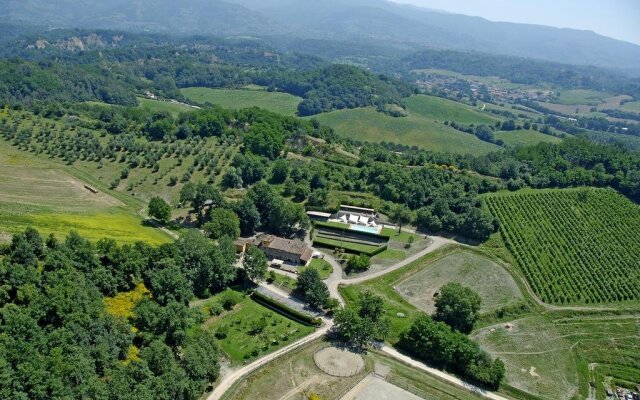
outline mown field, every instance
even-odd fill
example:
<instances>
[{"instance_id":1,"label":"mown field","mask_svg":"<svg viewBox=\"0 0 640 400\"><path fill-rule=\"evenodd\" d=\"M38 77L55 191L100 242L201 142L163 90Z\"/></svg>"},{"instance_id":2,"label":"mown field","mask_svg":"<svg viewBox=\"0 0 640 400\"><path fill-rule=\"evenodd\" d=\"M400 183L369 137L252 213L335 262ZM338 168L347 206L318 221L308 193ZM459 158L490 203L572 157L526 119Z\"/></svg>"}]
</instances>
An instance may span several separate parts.
<instances>
[{"instance_id":1,"label":"mown field","mask_svg":"<svg viewBox=\"0 0 640 400\"><path fill-rule=\"evenodd\" d=\"M508 272L502 267L486 257L470 251L462 250L433 262L395 285L398 292L402 295L412 304L418 308L430 314L435 311L434 295L445 283L456 282L473 289L479 294L482 300L481 312L485 313L523 301L523 296L517 284Z\"/></svg>"},{"instance_id":2,"label":"mown field","mask_svg":"<svg viewBox=\"0 0 640 400\"><path fill-rule=\"evenodd\" d=\"M141 217L125 203L101 190L97 195L84 188L84 182L70 173L70 168L45 158L39 158L29 153L15 149L3 139L0 139L0 236L6 239L9 235L23 231L27 226L33 226L43 234L47 235L52 233L61 238L65 236L72 230L78 231L82 236L95 240L105 237L112 238L123 243L142 241L152 244L166 243L172 239L157 229L145 225Z\"/></svg>"},{"instance_id":3,"label":"mown field","mask_svg":"<svg viewBox=\"0 0 640 400\"><path fill-rule=\"evenodd\" d=\"M562 139L532 130L515 130L513 131L500 131L494 133L495 138L503 140L506 145L510 147L517 147L533 145L543 142L546 143L558 143L562 141Z\"/></svg>"},{"instance_id":4,"label":"mown field","mask_svg":"<svg viewBox=\"0 0 640 400\"><path fill-rule=\"evenodd\" d=\"M183 95L192 101L203 104L208 102L227 109L239 109L253 107L258 107L266 109L273 112L292 116L296 114L298 105L303 99L286 93L273 92L269 92L263 89L220 89L198 88L187 88L182 90Z\"/></svg>"},{"instance_id":5,"label":"mown field","mask_svg":"<svg viewBox=\"0 0 640 400\"><path fill-rule=\"evenodd\" d=\"M208 314L215 303L219 309L228 295L236 298L238 302L231 310L225 311L218 315L214 315L205 322L204 328L218 333L218 344L227 357L235 364L240 364L246 361L252 360L285 346L314 331L314 327L304 325L298 322L283 316L259 304L243 293L229 289L196 306Z\"/></svg>"},{"instance_id":6,"label":"mown field","mask_svg":"<svg viewBox=\"0 0 640 400\"><path fill-rule=\"evenodd\" d=\"M461 132L445 125L444 121L454 121L464 124L494 124L498 119L488 114L479 111L470 106L444 99L430 96L415 96L406 100L407 106L407 117L394 118L385 114L376 112L374 108L335 111L315 116L320 122L334 128L339 135L362 141L379 142L384 141L419 147L436 151L448 152L460 154L485 154L492 151L500 150L500 147L480 140L473 135Z\"/></svg>"},{"instance_id":7,"label":"mown field","mask_svg":"<svg viewBox=\"0 0 640 400\"><path fill-rule=\"evenodd\" d=\"M612 96L610 93L583 89L577 89L573 90L562 90L556 102L559 104L570 105L589 105L596 106Z\"/></svg>"},{"instance_id":8,"label":"mown field","mask_svg":"<svg viewBox=\"0 0 640 400\"><path fill-rule=\"evenodd\" d=\"M619 316L587 315L554 313L546 316L532 316L483 328L472 335L492 356L499 357L506 363L506 384L528 394L542 398L568 399L574 396L585 399L589 397L589 387L591 382L595 391L596 399L605 399L606 388L613 388L617 385L633 388L640 378L640 315Z\"/></svg>"},{"instance_id":9,"label":"mown field","mask_svg":"<svg viewBox=\"0 0 640 400\"><path fill-rule=\"evenodd\" d=\"M506 244L536 295L544 302L560 304L588 304L628 302L640 299L640 224L640 208L621 195L609 189L572 189L566 190L527 191L519 193L491 195L485 198L490 211L501 221L501 234Z\"/></svg>"}]
</instances>

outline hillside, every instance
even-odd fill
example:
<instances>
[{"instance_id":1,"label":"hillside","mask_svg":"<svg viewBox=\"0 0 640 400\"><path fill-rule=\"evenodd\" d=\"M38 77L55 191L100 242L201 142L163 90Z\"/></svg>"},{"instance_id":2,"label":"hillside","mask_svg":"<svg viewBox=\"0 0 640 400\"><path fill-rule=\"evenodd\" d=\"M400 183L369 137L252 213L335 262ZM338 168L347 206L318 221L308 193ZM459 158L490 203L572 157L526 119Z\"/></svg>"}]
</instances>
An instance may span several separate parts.
<instances>
[{"instance_id":1,"label":"hillside","mask_svg":"<svg viewBox=\"0 0 640 400\"><path fill-rule=\"evenodd\" d=\"M80 0L67 0L54 6L42 0L10 1L4 7L2 21L9 22L22 21L27 23L59 27L99 27L186 34L211 34L223 36L262 36L350 41L388 41L388 47L401 46L415 47L420 46L480 51L583 65L594 65L640 74L640 46L608 38L592 32L541 26L487 21L482 18L446 13L420 8L400 5L382 0L358 1L337 0L318 2L304 0L257 2L253 0L218 1L191 0L180 2L140 0L133 2L87 2ZM59 8L69 11L60 14Z\"/></svg>"}]
</instances>

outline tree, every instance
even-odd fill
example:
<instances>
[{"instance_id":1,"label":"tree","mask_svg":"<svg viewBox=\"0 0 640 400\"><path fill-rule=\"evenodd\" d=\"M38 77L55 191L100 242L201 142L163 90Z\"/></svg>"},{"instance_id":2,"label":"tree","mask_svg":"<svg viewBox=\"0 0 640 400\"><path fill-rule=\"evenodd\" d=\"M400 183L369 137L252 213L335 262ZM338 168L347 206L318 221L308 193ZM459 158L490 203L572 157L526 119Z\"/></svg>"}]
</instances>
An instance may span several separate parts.
<instances>
[{"instance_id":1,"label":"tree","mask_svg":"<svg viewBox=\"0 0 640 400\"><path fill-rule=\"evenodd\" d=\"M481 299L479 295L471 289L454 282L450 282L441 287L435 302L436 311L434 315L434 320L444 322L456 330L463 333L469 333L472 331L474 324L477 319L481 304Z\"/></svg>"},{"instance_id":2,"label":"tree","mask_svg":"<svg viewBox=\"0 0 640 400\"><path fill-rule=\"evenodd\" d=\"M156 196L151 199L149 203L148 210L150 216L154 218L163 223L165 223L171 219L171 206L167 203L161 198Z\"/></svg>"},{"instance_id":3,"label":"tree","mask_svg":"<svg viewBox=\"0 0 640 400\"><path fill-rule=\"evenodd\" d=\"M165 307L171 300L183 304L187 304L193 295L191 285L174 261L169 259L162 268L152 270L148 272L149 286L154 300Z\"/></svg>"},{"instance_id":4,"label":"tree","mask_svg":"<svg viewBox=\"0 0 640 400\"><path fill-rule=\"evenodd\" d=\"M402 226L407 223L411 222L412 216L411 211L404 205L397 205L397 204L392 207L390 214L390 219L399 226L399 233L403 232L402 231Z\"/></svg>"},{"instance_id":5,"label":"tree","mask_svg":"<svg viewBox=\"0 0 640 400\"><path fill-rule=\"evenodd\" d=\"M358 313L361 318L366 318L370 319L374 323L378 322L384 315L384 302L381 297L374 294L370 291L367 290L361 294L358 303L359 309Z\"/></svg>"},{"instance_id":6,"label":"tree","mask_svg":"<svg viewBox=\"0 0 640 400\"><path fill-rule=\"evenodd\" d=\"M209 238L217 240L224 236L227 236L233 239L240 237L240 220L234 211L226 208L217 208L211 211L210 216L211 220L204 225L203 228Z\"/></svg>"},{"instance_id":7,"label":"tree","mask_svg":"<svg viewBox=\"0 0 640 400\"><path fill-rule=\"evenodd\" d=\"M295 291L304 297L308 304L316 308L322 307L326 302L329 297L329 291L325 283L321 279L317 270L312 268L306 268L299 273Z\"/></svg>"},{"instance_id":8,"label":"tree","mask_svg":"<svg viewBox=\"0 0 640 400\"><path fill-rule=\"evenodd\" d=\"M188 340L186 347L183 349L183 356L181 362L188 376L195 381L214 382L218 377L220 368L218 358L219 352L214 333L208 330L201 330Z\"/></svg>"},{"instance_id":9,"label":"tree","mask_svg":"<svg viewBox=\"0 0 640 400\"><path fill-rule=\"evenodd\" d=\"M257 282L263 280L266 275L268 269L267 266L267 259L264 253L259 249L255 247L250 247L245 253L243 263L243 268L245 272L246 277L253 282Z\"/></svg>"},{"instance_id":10,"label":"tree","mask_svg":"<svg viewBox=\"0 0 640 400\"><path fill-rule=\"evenodd\" d=\"M369 256L365 254L362 254L358 256L353 256L348 260L347 265L347 271L361 271L368 270L371 265L371 260Z\"/></svg>"},{"instance_id":11,"label":"tree","mask_svg":"<svg viewBox=\"0 0 640 400\"><path fill-rule=\"evenodd\" d=\"M240 221L240 228L242 236L249 236L254 234L261 225L261 220L260 213L255 205L247 195L242 200L234 205L234 209Z\"/></svg>"},{"instance_id":12,"label":"tree","mask_svg":"<svg viewBox=\"0 0 640 400\"><path fill-rule=\"evenodd\" d=\"M289 162L284 159L278 159L272 164L271 171L271 183L277 184L281 184L286 180L289 175Z\"/></svg>"}]
</instances>

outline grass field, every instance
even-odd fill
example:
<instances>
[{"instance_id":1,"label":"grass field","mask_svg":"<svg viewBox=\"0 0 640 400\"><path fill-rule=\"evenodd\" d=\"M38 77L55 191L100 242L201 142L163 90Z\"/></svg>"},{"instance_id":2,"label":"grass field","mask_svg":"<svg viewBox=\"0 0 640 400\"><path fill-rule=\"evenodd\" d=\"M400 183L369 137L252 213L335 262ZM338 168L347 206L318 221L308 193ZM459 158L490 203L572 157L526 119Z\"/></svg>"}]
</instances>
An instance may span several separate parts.
<instances>
[{"instance_id":1,"label":"grass field","mask_svg":"<svg viewBox=\"0 0 640 400\"><path fill-rule=\"evenodd\" d=\"M622 110L631 112L640 113L640 101L636 101L632 102L629 102L622 105L621 108Z\"/></svg>"},{"instance_id":2,"label":"grass field","mask_svg":"<svg viewBox=\"0 0 640 400\"><path fill-rule=\"evenodd\" d=\"M558 143L562 141L562 139L532 130L516 130L514 131L500 131L494 133L495 138L503 140L506 145L510 147L517 147L534 145L542 142L549 143Z\"/></svg>"},{"instance_id":3,"label":"grass field","mask_svg":"<svg viewBox=\"0 0 640 400\"><path fill-rule=\"evenodd\" d=\"M640 252L640 208L621 195L609 189L576 189L572 190L550 190L492 195L485 198L490 210L501 222L501 235L535 293L545 302L565 304L603 303L634 301L640 300L640 270L637 256Z\"/></svg>"},{"instance_id":4,"label":"grass field","mask_svg":"<svg viewBox=\"0 0 640 400\"><path fill-rule=\"evenodd\" d=\"M353 139L372 142L379 142L384 141L419 147L436 151L478 155L499 150L500 147L480 140L473 135L461 132L444 125L444 121L454 121L465 124L495 123L497 119L489 115L476 110L470 106L444 99L428 96L415 96L406 100L408 116L400 118L394 118L378 112L371 108L336 111L315 116L320 122L334 128L339 135Z\"/></svg>"},{"instance_id":5,"label":"grass field","mask_svg":"<svg viewBox=\"0 0 640 400\"><path fill-rule=\"evenodd\" d=\"M502 358L507 368L506 384L541 398L571 398L576 391L579 398L588 398L590 382L592 382L597 399L605 399L605 388L617 385L632 387L640 380L640 315L620 316L578 315L564 316L551 314L551 315L529 317L510 322L508 330L505 323L484 328L472 335L491 355ZM593 372L589 373L590 365Z\"/></svg>"},{"instance_id":6,"label":"grass field","mask_svg":"<svg viewBox=\"0 0 640 400\"><path fill-rule=\"evenodd\" d=\"M69 168L58 164L45 158L39 158L29 153L17 150L4 140L0 140L0 237L20 232L29 226L34 226L43 234L47 235L52 233L59 237L65 236L72 230L78 231L81 235L93 240L108 237L124 243L143 241L152 244L159 244L169 242L170 238L157 229L143 225L142 219L122 201L102 191L95 194L84 188L84 182L69 173Z\"/></svg>"},{"instance_id":7,"label":"grass field","mask_svg":"<svg viewBox=\"0 0 640 400\"><path fill-rule=\"evenodd\" d=\"M432 314L435 310L433 295L445 284L451 282L456 282L471 288L479 294L482 300L481 313L491 312L503 307L511 305L523 300L523 296L518 286L512 277L504 268L487 258L471 251L459 251L431 263L397 284L396 288L409 302L427 313Z\"/></svg>"},{"instance_id":8,"label":"grass field","mask_svg":"<svg viewBox=\"0 0 640 400\"><path fill-rule=\"evenodd\" d=\"M506 367L506 383L520 390L545 399L571 399L578 389L578 375L576 363L571 351L572 342L560 332L556 328L549 320L543 317L528 317L522 319L485 328L473 334L473 338L486 350L493 356L502 359Z\"/></svg>"},{"instance_id":9,"label":"grass field","mask_svg":"<svg viewBox=\"0 0 640 400\"><path fill-rule=\"evenodd\" d=\"M310 263L307 268L316 269L319 273L322 280L326 279L332 274L333 268L330 263L325 260L321 259L312 259Z\"/></svg>"},{"instance_id":10,"label":"grass field","mask_svg":"<svg viewBox=\"0 0 640 400\"><path fill-rule=\"evenodd\" d=\"M561 91L556 103L566 105L587 105L596 106L612 96L610 93L591 90L579 89L573 90L565 90Z\"/></svg>"},{"instance_id":11,"label":"grass field","mask_svg":"<svg viewBox=\"0 0 640 400\"><path fill-rule=\"evenodd\" d=\"M146 98L138 98L139 107L146 110L158 112L159 111L165 111L170 113L175 116L183 112L193 111L195 109L186 105L182 104L159 100L155 100Z\"/></svg>"},{"instance_id":12,"label":"grass field","mask_svg":"<svg viewBox=\"0 0 640 400\"><path fill-rule=\"evenodd\" d=\"M297 108L302 99L298 97L285 93L273 92L269 92L265 90L245 89L220 89L198 88L186 88L181 91L186 97L192 101L203 104L209 102L227 109L239 109L251 107L260 107L280 114L294 116L297 112Z\"/></svg>"},{"instance_id":13,"label":"grass field","mask_svg":"<svg viewBox=\"0 0 640 400\"><path fill-rule=\"evenodd\" d=\"M225 332L227 336L218 340L218 344L227 357L235 364L240 364L248 360L252 360L276 350L314 331L313 327L303 325L285 317L257 303L248 296L243 296L241 292L227 291L217 295L197 307L206 309L213 302L220 302L222 297L234 293L242 300L230 311L225 311L221 315L212 317L205 324L206 329L218 332Z\"/></svg>"}]
</instances>

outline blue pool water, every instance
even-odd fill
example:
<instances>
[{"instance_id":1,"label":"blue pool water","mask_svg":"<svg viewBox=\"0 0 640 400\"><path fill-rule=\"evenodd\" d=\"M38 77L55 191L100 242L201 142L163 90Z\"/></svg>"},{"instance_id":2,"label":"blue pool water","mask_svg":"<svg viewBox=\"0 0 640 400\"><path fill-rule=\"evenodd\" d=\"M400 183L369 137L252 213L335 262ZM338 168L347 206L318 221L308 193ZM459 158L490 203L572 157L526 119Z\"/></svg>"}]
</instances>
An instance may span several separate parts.
<instances>
[{"instance_id":1,"label":"blue pool water","mask_svg":"<svg viewBox=\"0 0 640 400\"><path fill-rule=\"evenodd\" d=\"M354 224L350 225L350 230L365 232L376 234L378 234L381 228L382 227L372 227L357 225L353 225Z\"/></svg>"}]
</instances>

